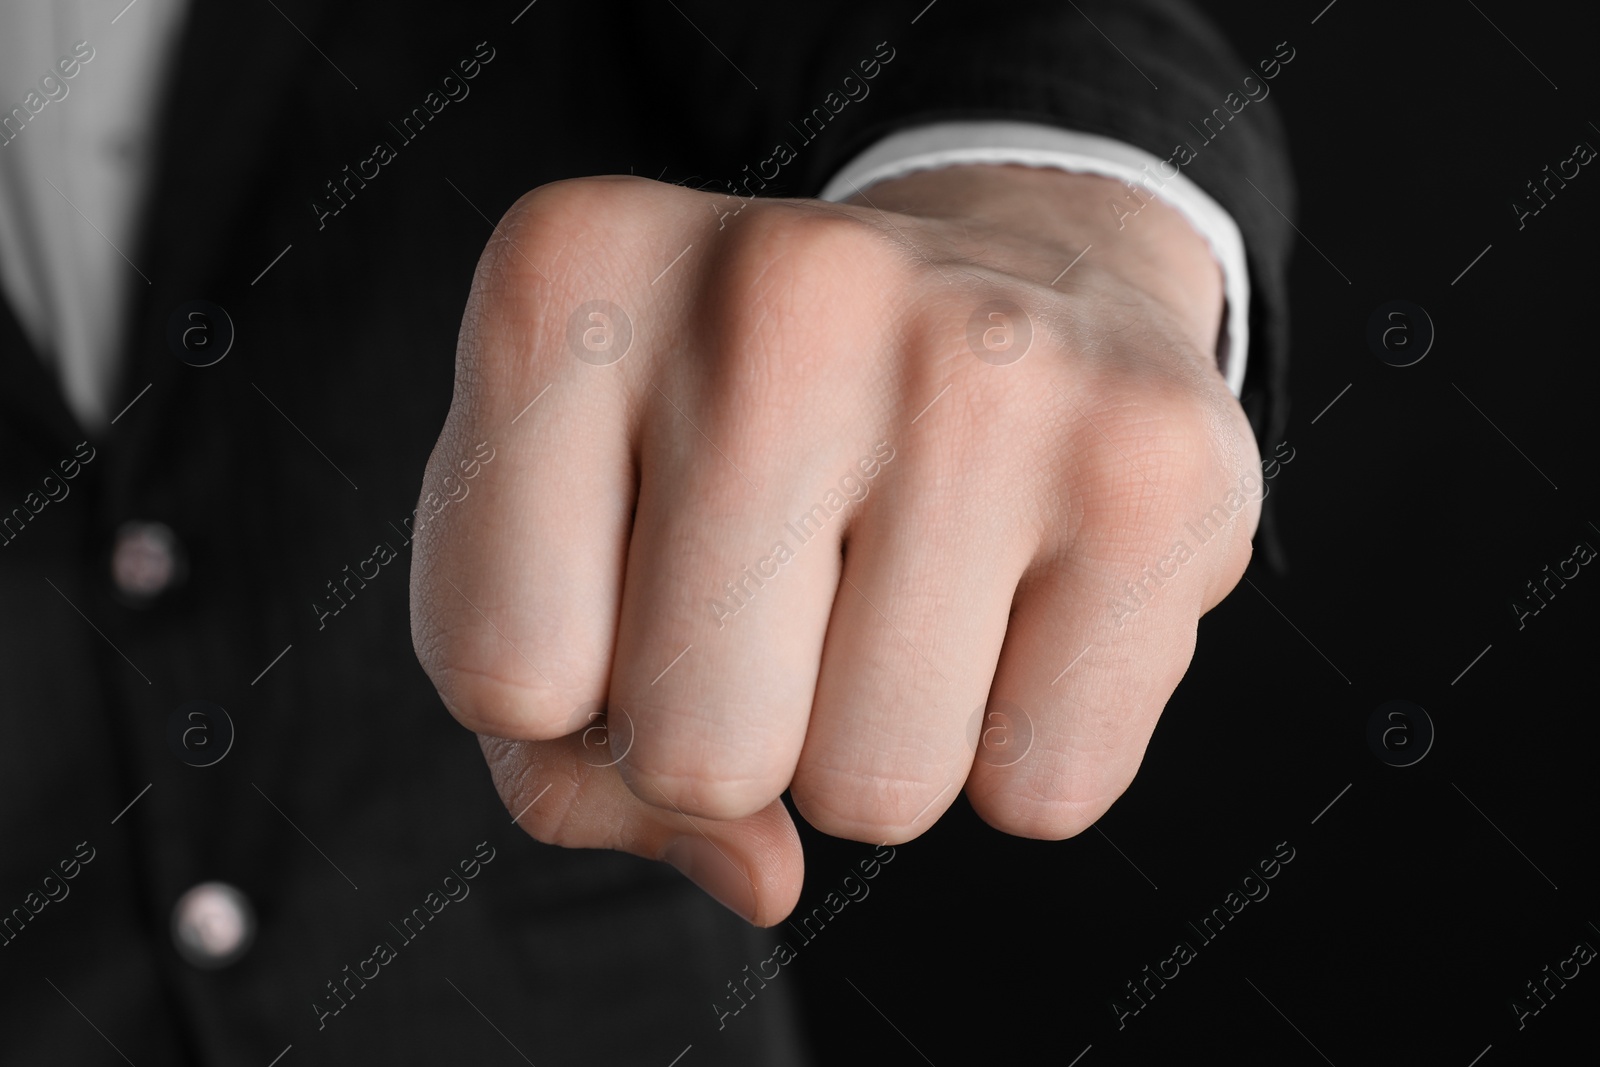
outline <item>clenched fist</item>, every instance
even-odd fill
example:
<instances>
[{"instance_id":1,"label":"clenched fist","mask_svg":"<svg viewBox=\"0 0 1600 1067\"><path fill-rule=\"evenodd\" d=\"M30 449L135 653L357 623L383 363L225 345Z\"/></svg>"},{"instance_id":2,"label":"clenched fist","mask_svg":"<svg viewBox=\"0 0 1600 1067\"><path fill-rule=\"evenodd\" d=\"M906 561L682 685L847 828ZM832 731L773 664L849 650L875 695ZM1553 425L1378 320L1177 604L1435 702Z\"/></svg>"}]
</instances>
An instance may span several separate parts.
<instances>
[{"instance_id":1,"label":"clenched fist","mask_svg":"<svg viewBox=\"0 0 1600 1067\"><path fill-rule=\"evenodd\" d=\"M803 882L799 839L780 794L820 831L870 843L904 843L934 823L963 789L984 820L1011 834L1057 840L1087 829L1132 781L1159 714L1193 655L1197 622L1243 574L1260 508L1259 458L1249 425L1214 364L1223 306L1221 273L1202 238L1160 201L1128 215L1123 185L1103 178L1009 166L958 166L878 184L844 205L802 200L734 200L632 177L560 181L524 196L503 218L479 263L460 335L453 406L426 473L424 494L460 482L467 461L476 477L452 505L421 509L411 587L414 646L450 713L479 736L500 796L528 834L559 846L619 849L672 863L748 921L770 926L791 912Z\"/></svg>"}]
</instances>

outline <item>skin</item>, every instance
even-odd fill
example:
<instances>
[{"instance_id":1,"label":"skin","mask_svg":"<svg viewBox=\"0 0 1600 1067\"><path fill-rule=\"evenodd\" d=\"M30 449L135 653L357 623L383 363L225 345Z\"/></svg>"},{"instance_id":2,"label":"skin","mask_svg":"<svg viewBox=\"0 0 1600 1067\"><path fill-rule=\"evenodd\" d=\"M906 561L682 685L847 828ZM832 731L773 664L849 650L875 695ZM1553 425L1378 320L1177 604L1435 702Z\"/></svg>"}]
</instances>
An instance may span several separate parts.
<instances>
[{"instance_id":1,"label":"skin","mask_svg":"<svg viewBox=\"0 0 1600 1067\"><path fill-rule=\"evenodd\" d=\"M798 835L780 793L818 830L863 842L901 844L933 825L963 788L980 817L1007 834L1058 840L1087 829L1131 783L1159 715L1193 655L1197 622L1243 575L1260 506L1249 497L1203 545L1184 530L1261 468L1253 434L1214 363L1223 310L1222 276L1206 244L1175 211L1104 178L1022 167L968 165L875 184L845 205L802 200L741 201L634 178L581 178L535 189L510 208L480 260L460 333L454 401L425 476L424 497L485 441L495 449L465 498L419 526L411 582L415 650L451 714L478 735L499 795L532 837L564 847L617 849L670 862L751 923L775 925L793 910L804 875ZM602 298L623 309L632 343L615 362L578 359L568 329L581 304ZM865 488L803 545L784 529L850 474ZM990 320L988 359L969 343L969 318L997 297L1019 306L1021 318ZM1110 605L1148 566L1169 576L1137 611L1121 616ZM710 608L749 567L768 575L734 614ZM618 323L581 318L575 332L614 357ZM882 443L894 453L867 479L860 461ZM758 565L780 539L795 550L791 561ZM1169 559L1180 538L1194 551L1180 566Z\"/></svg>"}]
</instances>

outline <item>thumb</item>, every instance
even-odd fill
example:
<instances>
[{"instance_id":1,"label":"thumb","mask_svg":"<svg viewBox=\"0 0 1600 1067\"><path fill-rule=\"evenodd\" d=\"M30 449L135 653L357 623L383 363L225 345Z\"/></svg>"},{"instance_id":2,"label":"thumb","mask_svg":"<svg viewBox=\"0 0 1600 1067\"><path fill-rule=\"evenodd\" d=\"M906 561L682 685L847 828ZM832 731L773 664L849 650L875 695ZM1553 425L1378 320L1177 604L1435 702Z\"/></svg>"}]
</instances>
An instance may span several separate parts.
<instances>
[{"instance_id":1,"label":"thumb","mask_svg":"<svg viewBox=\"0 0 1600 1067\"><path fill-rule=\"evenodd\" d=\"M785 919L797 904L805 869L798 832L781 798L749 817L727 821L693 818L668 807L657 807L633 795L614 764L596 756L581 732L550 741L509 740L479 735L479 740L499 796L522 830L541 842L568 848L605 848L671 864L711 896L753 925L769 927Z\"/></svg>"}]
</instances>

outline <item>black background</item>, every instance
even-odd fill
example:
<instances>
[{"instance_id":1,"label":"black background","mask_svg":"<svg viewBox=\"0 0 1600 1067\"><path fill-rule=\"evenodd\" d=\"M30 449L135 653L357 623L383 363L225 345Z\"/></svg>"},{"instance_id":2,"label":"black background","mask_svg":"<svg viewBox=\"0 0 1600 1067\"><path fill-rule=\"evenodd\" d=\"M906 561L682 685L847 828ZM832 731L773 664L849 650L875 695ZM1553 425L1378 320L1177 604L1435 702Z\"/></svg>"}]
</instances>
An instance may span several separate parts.
<instances>
[{"instance_id":1,"label":"black background","mask_svg":"<svg viewBox=\"0 0 1600 1067\"><path fill-rule=\"evenodd\" d=\"M1510 203L1580 140L1595 145L1592 41L1549 8L1535 18L1513 5L1393 5L1340 1L1311 25L1322 4L1208 3L1246 64L1289 40L1297 57L1271 85L1288 131L1300 195L1292 292L1290 463L1269 483L1289 566L1278 576L1259 550L1243 584L1202 622L1194 663L1163 715L1137 780L1095 829L1060 844L1006 839L979 822L964 801L898 858L798 963L821 1049L837 1048L845 1030L866 1063L1034 1062L1100 1064L1173 1062L1175 1057L1258 1064L1471 1064L1550 1063L1592 1045L1600 978L1588 966L1520 1030L1510 1002L1583 940L1600 947L1592 858L1595 827L1594 613L1600 590L1588 567L1520 631L1510 601L1584 540L1600 548L1594 477L1593 244L1600 190L1586 168L1520 230ZM1396 697L1426 708L1437 734L1427 757L1404 769L1381 763L1365 740L1372 710ZM1422 305L1438 333L1428 356L1409 368L1383 364L1364 341L1370 314L1396 298ZM1296 856L1210 945L1188 930L1283 840ZM1110 1005L1147 964L1154 969L1180 939L1196 945L1198 957L1120 1028ZM805 911L864 849L829 842L802 825L809 863Z\"/></svg>"}]
</instances>

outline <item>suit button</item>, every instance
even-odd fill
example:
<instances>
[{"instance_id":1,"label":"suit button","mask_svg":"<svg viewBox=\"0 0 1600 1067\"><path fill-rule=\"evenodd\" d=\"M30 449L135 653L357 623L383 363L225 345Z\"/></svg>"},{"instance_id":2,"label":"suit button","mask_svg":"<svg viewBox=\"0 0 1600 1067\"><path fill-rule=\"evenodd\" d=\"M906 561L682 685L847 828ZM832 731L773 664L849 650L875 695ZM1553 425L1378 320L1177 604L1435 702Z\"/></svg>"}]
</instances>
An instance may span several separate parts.
<instances>
[{"instance_id":1,"label":"suit button","mask_svg":"<svg viewBox=\"0 0 1600 1067\"><path fill-rule=\"evenodd\" d=\"M213 881L199 884L191 888L178 899L173 911L172 932L175 945L180 955L192 965L207 969L224 967L236 961L249 949L254 937L256 924L252 907L242 892L227 883Z\"/></svg>"},{"instance_id":2,"label":"suit button","mask_svg":"<svg viewBox=\"0 0 1600 1067\"><path fill-rule=\"evenodd\" d=\"M181 545L171 528L160 522L130 522L122 523L117 532L111 559L112 580L117 590L126 601L136 606L146 605L165 592L183 582L187 571L186 557Z\"/></svg>"}]
</instances>

